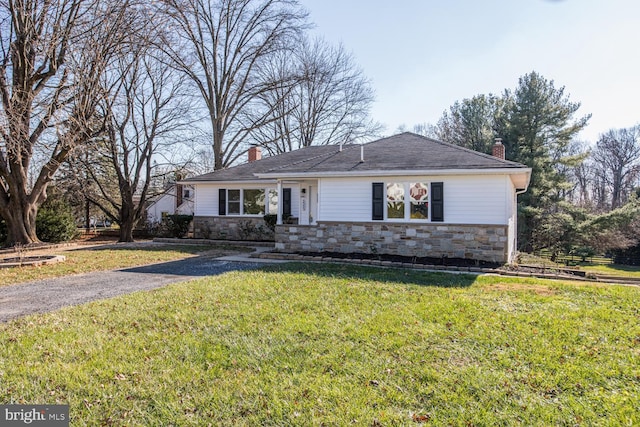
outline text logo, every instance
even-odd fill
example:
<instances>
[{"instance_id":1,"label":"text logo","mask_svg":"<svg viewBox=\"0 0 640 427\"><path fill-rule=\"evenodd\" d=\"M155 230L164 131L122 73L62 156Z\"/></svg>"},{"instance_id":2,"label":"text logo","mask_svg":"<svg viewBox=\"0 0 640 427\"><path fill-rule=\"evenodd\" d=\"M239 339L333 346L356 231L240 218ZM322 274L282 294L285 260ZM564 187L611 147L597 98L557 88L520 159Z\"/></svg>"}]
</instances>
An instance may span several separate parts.
<instances>
[{"instance_id":1,"label":"text logo","mask_svg":"<svg viewBox=\"0 0 640 427\"><path fill-rule=\"evenodd\" d=\"M60 427L69 427L69 405L0 405L0 425L10 427L15 426L19 426Z\"/></svg>"}]
</instances>

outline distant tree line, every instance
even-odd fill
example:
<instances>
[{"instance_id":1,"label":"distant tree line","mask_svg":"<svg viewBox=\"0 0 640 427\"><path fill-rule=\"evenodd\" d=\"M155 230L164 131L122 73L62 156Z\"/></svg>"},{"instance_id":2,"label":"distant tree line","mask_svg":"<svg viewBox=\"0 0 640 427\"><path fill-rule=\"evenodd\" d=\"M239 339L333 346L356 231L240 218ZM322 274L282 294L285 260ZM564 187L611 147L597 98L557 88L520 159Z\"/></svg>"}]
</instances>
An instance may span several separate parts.
<instances>
[{"instance_id":1,"label":"distant tree line","mask_svg":"<svg viewBox=\"0 0 640 427\"><path fill-rule=\"evenodd\" d=\"M588 123L589 115L577 116L580 104L570 100L563 87L558 87L534 71L521 77L515 90L507 89L500 95L482 94L456 102L446 111L435 125L417 125L413 131L471 149L490 154L496 137L502 138L507 159L529 166L533 171L528 191L518 197L519 227L518 233L520 250L529 252L546 248L555 254L563 252L600 253L624 250L638 244L640 237L640 218L638 198L640 191L640 125L624 129L613 129L601 134L593 147L577 139L579 133Z\"/></svg>"},{"instance_id":2,"label":"distant tree line","mask_svg":"<svg viewBox=\"0 0 640 427\"><path fill-rule=\"evenodd\" d=\"M260 145L273 154L315 144L332 144L370 137L380 129L368 116L374 95L370 85L345 49L310 37L308 16L297 0L163 0L152 2L137 0L9 0L0 2L0 215L6 228L6 245L38 243L36 218L53 185L64 190L61 196L83 212L88 226L90 213L96 209L120 226L120 241L132 241L132 231L143 218L146 202L166 190L166 184L183 175L203 151L193 141L207 141L213 156L204 156L215 170L227 167L242 158L250 146Z\"/></svg>"}]
</instances>

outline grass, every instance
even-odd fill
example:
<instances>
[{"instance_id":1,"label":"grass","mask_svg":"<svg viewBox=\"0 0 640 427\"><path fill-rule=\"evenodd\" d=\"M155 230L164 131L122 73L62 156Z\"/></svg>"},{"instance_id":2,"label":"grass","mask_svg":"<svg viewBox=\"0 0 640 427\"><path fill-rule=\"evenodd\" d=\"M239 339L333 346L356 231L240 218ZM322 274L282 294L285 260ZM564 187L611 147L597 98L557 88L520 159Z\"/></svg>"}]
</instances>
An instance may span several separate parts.
<instances>
[{"instance_id":1,"label":"grass","mask_svg":"<svg viewBox=\"0 0 640 427\"><path fill-rule=\"evenodd\" d=\"M231 273L21 319L0 327L0 401L7 403L69 403L73 426L96 425L365 425L636 425L640 424L640 287L591 285L527 279L441 274L332 265L286 264L253 271Z\"/></svg>"},{"instance_id":2,"label":"grass","mask_svg":"<svg viewBox=\"0 0 640 427\"><path fill-rule=\"evenodd\" d=\"M112 244L90 249L81 249L54 253L59 254L64 254L66 261L61 263L39 267L30 266L13 268L0 268L0 286L47 278L60 277L68 275L125 268L180 259L196 255L205 252L210 255L222 255L232 252L251 250L250 248L236 247L228 245L210 246L186 245L134 245L118 245Z\"/></svg>"},{"instance_id":3,"label":"grass","mask_svg":"<svg viewBox=\"0 0 640 427\"><path fill-rule=\"evenodd\" d=\"M611 275L625 277L629 277L640 278L640 267L614 264L608 265L581 266L582 269L600 274Z\"/></svg>"}]
</instances>

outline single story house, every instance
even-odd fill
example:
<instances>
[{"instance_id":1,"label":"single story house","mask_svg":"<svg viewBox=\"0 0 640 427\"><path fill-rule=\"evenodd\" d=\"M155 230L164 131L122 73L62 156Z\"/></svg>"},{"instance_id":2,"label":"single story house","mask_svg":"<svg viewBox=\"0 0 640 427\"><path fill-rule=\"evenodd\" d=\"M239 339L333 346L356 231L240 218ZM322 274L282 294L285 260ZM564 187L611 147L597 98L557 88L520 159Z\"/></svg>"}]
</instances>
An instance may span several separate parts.
<instances>
[{"instance_id":1,"label":"single story house","mask_svg":"<svg viewBox=\"0 0 640 427\"><path fill-rule=\"evenodd\" d=\"M248 163L181 181L195 188L194 237L233 239L273 239L276 252L325 252L389 254L406 256L463 258L497 262L511 262L516 254L517 194L526 191L531 175L531 168L504 159L504 146L497 142L492 156L411 133L404 133L368 143L309 147L274 156L262 158L258 147L250 149ZM265 223L264 214L276 215L275 233Z\"/></svg>"}]
</instances>

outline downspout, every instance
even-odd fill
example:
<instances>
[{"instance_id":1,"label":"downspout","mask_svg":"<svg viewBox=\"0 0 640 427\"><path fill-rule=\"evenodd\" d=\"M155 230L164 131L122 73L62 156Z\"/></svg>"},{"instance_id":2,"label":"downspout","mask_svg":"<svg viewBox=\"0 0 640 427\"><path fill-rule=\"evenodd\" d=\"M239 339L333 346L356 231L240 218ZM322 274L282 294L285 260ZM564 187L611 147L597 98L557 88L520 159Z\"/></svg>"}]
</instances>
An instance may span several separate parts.
<instances>
[{"instance_id":1,"label":"downspout","mask_svg":"<svg viewBox=\"0 0 640 427\"><path fill-rule=\"evenodd\" d=\"M517 196L526 192L527 190L526 188L521 190L520 191L516 190L514 196L514 206L516 210L515 212L516 226L513 235L514 236L512 260L515 256L517 252L517 235L518 237L517 230L517 215L518 217L517 210Z\"/></svg>"}]
</instances>

